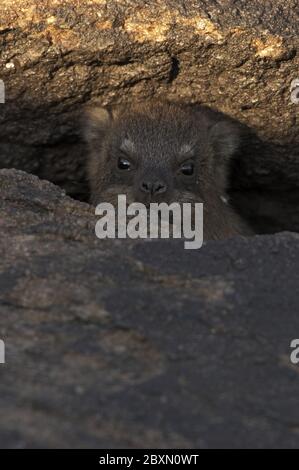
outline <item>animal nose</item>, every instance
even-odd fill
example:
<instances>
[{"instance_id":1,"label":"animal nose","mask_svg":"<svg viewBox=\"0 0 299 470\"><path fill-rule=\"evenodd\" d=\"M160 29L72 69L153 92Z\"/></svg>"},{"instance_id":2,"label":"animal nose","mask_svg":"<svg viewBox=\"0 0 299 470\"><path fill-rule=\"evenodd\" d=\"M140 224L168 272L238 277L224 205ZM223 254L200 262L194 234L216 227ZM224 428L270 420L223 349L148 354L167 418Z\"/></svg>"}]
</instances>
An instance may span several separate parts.
<instances>
[{"instance_id":1,"label":"animal nose","mask_svg":"<svg viewBox=\"0 0 299 470\"><path fill-rule=\"evenodd\" d=\"M152 195L159 194L166 192L167 188L166 184L162 181L157 181L153 182L149 181L143 181L140 186L141 191L152 194Z\"/></svg>"}]
</instances>

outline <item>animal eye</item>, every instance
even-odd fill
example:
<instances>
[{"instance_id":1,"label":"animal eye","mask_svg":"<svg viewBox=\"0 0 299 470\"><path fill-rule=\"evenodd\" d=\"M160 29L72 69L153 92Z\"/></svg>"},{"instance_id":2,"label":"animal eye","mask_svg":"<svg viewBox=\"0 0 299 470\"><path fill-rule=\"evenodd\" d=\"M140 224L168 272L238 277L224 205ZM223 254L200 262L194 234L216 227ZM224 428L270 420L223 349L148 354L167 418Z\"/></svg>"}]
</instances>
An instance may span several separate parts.
<instances>
[{"instance_id":1,"label":"animal eye","mask_svg":"<svg viewBox=\"0 0 299 470\"><path fill-rule=\"evenodd\" d=\"M123 157L120 157L118 160L118 168L122 170L129 170L131 166L131 164L129 160Z\"/></svg>"},{"instance_id":2,"label":"animal eye","mask_svg":"<svg viewBox=\"0 0 299 470\"><path fill-rule=\"evenodd\" d=\"M189 176L193 175L194 171L194 163L190 161L191 162L186 162L181 165L180 169L181 173L187 176Z\"/></svg>"}]
</instances>

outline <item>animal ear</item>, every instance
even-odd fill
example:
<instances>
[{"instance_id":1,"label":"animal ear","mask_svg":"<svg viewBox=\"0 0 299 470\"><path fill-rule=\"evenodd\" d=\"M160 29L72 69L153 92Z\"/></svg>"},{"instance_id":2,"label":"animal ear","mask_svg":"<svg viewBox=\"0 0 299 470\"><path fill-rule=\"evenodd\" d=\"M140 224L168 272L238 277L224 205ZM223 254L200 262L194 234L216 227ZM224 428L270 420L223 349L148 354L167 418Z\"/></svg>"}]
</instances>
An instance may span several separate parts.
<instances>
[{"instance_id":1,"label":"animal ear","mask_svg":"<svg viewBox=\"0 0 299 470\"><path fill-rule=\"evenodd\" d=\"M220 163L218 159L223 159L224 163L228 161L238 149L240 142L240 138L239 131L236 125L228 121L219 121L211 127L209 132L210 142L213 148L215 156L217 160L217 164Z\"/></svg>"},{"instance_id":2,"label":"animal ear","mask_svg":"<svg viewBox=\"0 0 299 470\"><path fill-rule=\"evenodd\" d=\"M220 121L210 127L209 135L210 139L209 140L212 147L214 156L213 161L213 169L217 184L220 190L225 193L227 189L230 170L230 162L232 157L240 146L240 135L239 130L236 125L228 121Z\"/></svg>"},{"instance_id":3,"label":"animal ear","mask_svg":"<svg viewBox=\"0 0 299 470\"><path fill-rule=\"evenodd\" d=\"M102 138L103 135L109 126L113 119L113 114L111 109L107 107L94 106L86 108L83 118L83 132L85 140L89 142Z\"/></svg>"}]
</instances>

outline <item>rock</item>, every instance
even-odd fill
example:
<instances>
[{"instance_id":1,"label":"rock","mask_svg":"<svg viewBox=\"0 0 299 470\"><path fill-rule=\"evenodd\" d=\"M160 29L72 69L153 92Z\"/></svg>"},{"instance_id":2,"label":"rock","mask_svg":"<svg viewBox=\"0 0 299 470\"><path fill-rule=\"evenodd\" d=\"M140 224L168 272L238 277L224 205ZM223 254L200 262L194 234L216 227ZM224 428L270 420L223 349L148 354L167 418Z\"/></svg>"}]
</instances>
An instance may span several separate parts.
<instances>
[{"instance_id":1,"label":"rock","mask_svg":"<svg viewBox=\"0 0 299 470\"><path fill-rule=\"evenodd\" d=\"M298 205L299 199L299 136L297 122L298 106L291 101L290 85L298 76L299 65L298 44L298 15L297 2L293 0L268 1L262 9L259 0L193 1L173 0L150 2L139 0L96 0L41 2L37 0L17 0L0 4L0 77L6 85L6 104L1 106L0 142L1 167L13 167L36 174L65 188L69 194L87 200L87 190L85 174L85 147L80 136L79 118L86 103L99 101L103 104L114 104L160 96L191 102L198 102L215 107L243 123L259 135L257 142L244 145L232 174L232 192L235 203L243 213L255 223L259 231L268 232L285 229L299 231Z\"/></svg>"},{"instance_id":2,"label":"rock","mask_svg":"<svg viewBox=\"0 0 299 470\"><path fill-rule=\"evenodd\" d=\"M1 373L0 392L2 407L0 427L0 447L5 448L114 448L205 448L298 447L298 421L299 366L290 362L290 341L298 336L299 235L287 233L208 243L198 251L185 251L181 241L97 240L94 234L95 215L90 205L70 199L60 188L27 173L11 170L0 170L0 337L6 345L6 364L0 364Z\"/></svg>"}]
</instances>

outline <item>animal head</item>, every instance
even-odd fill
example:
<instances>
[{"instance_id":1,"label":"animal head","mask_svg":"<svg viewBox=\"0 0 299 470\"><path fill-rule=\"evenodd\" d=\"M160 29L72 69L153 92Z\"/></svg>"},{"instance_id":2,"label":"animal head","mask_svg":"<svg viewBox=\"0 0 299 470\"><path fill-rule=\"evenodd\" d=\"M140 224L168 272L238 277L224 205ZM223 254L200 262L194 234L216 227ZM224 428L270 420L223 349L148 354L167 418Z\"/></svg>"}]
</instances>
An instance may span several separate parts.
<instances>
[{"instance_id":1,"label":"animal head","mask_svg":"<svg viewBox=\"0 0 299 470\"><path fill-rule=\"evenodd\" d=\"M229 163L239 144L239 135L236 126L228 120L216 118L212 111L201 107L192 107L175 103L154 101L148 103L132 105L111 110L101 107L94 107L88 111L84 125L86 139L90 149L89 172L92 195L92 202L96 204L103 201L114 202L118 194L126 194L128 202L141 202L145 204L152 202L169 202L205 201L211 191L219 195L225 193Z\"/></svg>"}]
</instances>

